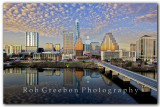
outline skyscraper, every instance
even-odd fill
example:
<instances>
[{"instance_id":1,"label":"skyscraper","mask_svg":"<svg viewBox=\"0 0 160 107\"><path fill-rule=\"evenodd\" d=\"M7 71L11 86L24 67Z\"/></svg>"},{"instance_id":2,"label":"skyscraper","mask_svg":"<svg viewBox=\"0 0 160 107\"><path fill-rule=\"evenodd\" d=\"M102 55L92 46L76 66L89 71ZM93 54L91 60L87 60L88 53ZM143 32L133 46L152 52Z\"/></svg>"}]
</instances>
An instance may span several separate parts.
<instances>
[{"instance_id":1,"label":"skyscraper","mask_svg":"<svg viewBox=\"0 0 160 107\"><path fill-rule=\"evenodd\" d=\"M114 51L119 49L119 47L117 43L116 42L116 41L113 36L112 33L107 33L104 37L101 47L101 51L108 51L106 50Z\"/></svg>"},{"instance_id":2,"label":"skyscraper","mask_svg":"<svg viewBox=\"0 0 160 107\"><path fill-rule=\"evenodd\" d=\"M74 49L74 40L73 33L64 31L63 34L63 52L62 59L73 59Z\"/></svg>"},{"instance_id":3,"label":"skyscraper","mask_svg":"<svg viewBox=\"0 0 160 107\"><path fill-rule=\"evenodd\" d=\"M91 41L89 37L88 35L85 41L84 48L84 54L89 53L90 53L90 45Z\"/></svg>"},{"instance_id":4,"label":"skyscraper","mask_svg":"<svg viewBox=\"0 0 160 107\"><path fill-rule=\"evenodd\" d=\"M77 40L80 36L80 32L79 21L80 20L76 19L75 24L75 31L74 44L76 45Z\"/></svg>"},{"instance_id":5,"label":"skyscraper","mask_svg":"<svg viewBox=\"0 0 160 107\"><path fill-rule=\"evenodd\" d=\"M101 60L111 60L113 58L121 58L122 54L121 56L122 52L120 49L119 51L119 47L117 43L116 42L116 41L113 36L112 33L106 33L106 35L105 35L101 45Z\"/></svg>"},{"instance_id":6,"label":"skyscraper","mask_svg":"<svg viewBox=\"0 0 160 107\"><path fill-rule=\"evenodd\" d=\"M77 39L76 48L76 56L83 56L83 46L82 39L80 37Z\"/></svg>"},{"instance_id":7,"label":"skyscraper","mask_svg":"<svg viewBox=\"0 0 160 107\"><path fill-rule=\"evenodd\" d=\"M39 36L38 32L26 32L25 35L25 42L26 52L37 52L37 50L39 46Z\"/></svg>"},{"instance_id":8,"label":"skyscraper","mask_svg":"<svg viewBox=\"0 0 160 107\"><path fill-rule=\"evenodd\" d=\"M147 35L145 35L143 36L136 41L136 54L137 58L139 58L145 61L151 61L151 62L155 60L157 60L157 39Z\"/></svg>"}]
</instances>

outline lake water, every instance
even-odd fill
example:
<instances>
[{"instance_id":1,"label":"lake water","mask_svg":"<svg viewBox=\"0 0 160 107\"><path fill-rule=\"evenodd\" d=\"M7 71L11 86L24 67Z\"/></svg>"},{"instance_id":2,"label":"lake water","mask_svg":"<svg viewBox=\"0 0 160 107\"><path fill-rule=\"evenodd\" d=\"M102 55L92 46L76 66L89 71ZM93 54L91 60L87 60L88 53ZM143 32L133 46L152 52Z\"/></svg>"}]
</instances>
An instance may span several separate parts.
<instances>
[{"instance_id":1,"label":"lake water","mask_svg":"<svg viewBox=\"0 0 160 107\"><path fill-rule=\"evenodd\" d=\"M134 92L134 88L132 94L129 94L129 90L125 92L120 85L118 85L112 81L112 79L105 76L99 73L98 70L83 69L69 68L45 68L41 69L33 68L10 68L4 70L4 103L7 104L15 104L19 103L26 104L66 104L117 104L131 104L144 103L140 101L142 100L137 100L134 95L135 93L136 95L136 89ZM153 97L151 99L154 101ZM155 101L156 103L156 98Z\"/></svg>"}]
</instances>

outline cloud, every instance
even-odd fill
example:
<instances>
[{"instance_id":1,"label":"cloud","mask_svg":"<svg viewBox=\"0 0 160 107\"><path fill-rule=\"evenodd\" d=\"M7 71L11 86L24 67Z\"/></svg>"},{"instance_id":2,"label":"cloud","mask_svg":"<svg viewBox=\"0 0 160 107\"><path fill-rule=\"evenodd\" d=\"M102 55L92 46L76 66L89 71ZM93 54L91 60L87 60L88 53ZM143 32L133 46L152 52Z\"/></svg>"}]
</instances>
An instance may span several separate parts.
<instances>
[{"instance_id":1,"label":"cloud","mask_svg":"<svg viewBox=\"0 0 160 107\"><path fill-rule=\"evenodd\" d=\"M5 11L11 7L12 5L12 3L4 3L3 6L3 11Z\"/></svg>"},{"instance_id":2,"label":"cloud","mask_svg":"<svg viewBox=\"0 0 160 107\"><path fill-rule=\"evenodd\" d=\"M81 7L77 9L76 12L78 12L85 9L85 6L79 6Z\"/></svg>"},{"instance_id":3,"label":"cloud","mask_svg":"<svg viewBox=\"0 0 160 107\"><path fill-rule=\"evenodd\" d=\"M80 8L81 10L85 9L85 6L81 6Z\"/></svg>"},{"instance_id":4,"label":"cloud","mask_svg":"<svg viewBox=\"0 0 160 107\"><path fill-rule=\"evenodd\" d=\"M40 3L41 6L44 6L44 3Z\"/></svg>"},{"instance_id":5,"label":"cloud","mask_svg":"<svg viewBox=\"0 0 160 107\"><path fill-rule=\"evenodd\" d=\"M113 7L113 9L117 9L118 5L119 4L114 4Z\"/></svg>"},{"instance_id":6,"label":"cloud","mask_svg":"<svg viewBox=\"0 0 160 107\"><path fill-rule=\"evenodd\" d=\"M140 22L154 23L157 23L157 14L148 14L140 16L139 16L135 18L135 21Z\"/></svg>"},{"instance_id":7,"label":"cloud","mask_svg":"<svg viewBox=\"0 0 160 107\"><path fill-rule=\"evenodd\" d=\"M69 6L65 4L64 7L68 7Z\"/></svg>"},{"instance_id":8,"label":"cloud","mask_svg":"<svg viewBox=\"0 0 160 107\"><path fill-rule=\"evenodd\" d=\"M20 3L13 4L9 3L5 3L3 7L4 12L3 19L4 29L9 31L18 32L34 31L38 32L42 36L57 37L61 34L63 30L66 30L74 32L75 27L74 24L75 19L79 19L80 20L80 24L81 32L82 37L88 35L94 36L99 35L98 33L103 31L108 32L109 28L117 26L121 23L123 23L128 24L124 21L128 20L130 21L134 20L132 18L136 17L135 21L143 21L143 20L152 22L151 21L156 17L156 11L154 11L154 10L154 6L152 6L151 5L149 9L139 8L142 7L140 6L147 7L147 5L143 5L129 4L119 4L93 3L88 3L84 4L80 3L81 4L74 3L70 4L52 3ZM130 18L129 15L133 15ZM146 11L142 12L143 9ZM148 13L145 15L141 15L143 14ZM152 7L153 7L153 9L150 8Z\"/></svg>"}]
</instances>

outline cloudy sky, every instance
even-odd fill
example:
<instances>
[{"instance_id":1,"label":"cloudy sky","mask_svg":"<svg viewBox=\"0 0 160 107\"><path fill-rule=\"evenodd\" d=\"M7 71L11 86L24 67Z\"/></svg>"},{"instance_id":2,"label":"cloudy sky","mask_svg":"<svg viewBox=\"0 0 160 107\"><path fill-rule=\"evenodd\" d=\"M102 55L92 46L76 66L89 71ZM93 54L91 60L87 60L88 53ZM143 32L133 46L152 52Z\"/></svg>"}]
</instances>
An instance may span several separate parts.
<instances>
[{"instance_id":1,"label":"cloudy sky","mask_svg":"<svg viewBox=\"0 0 160 107\"><path fill-rule=\"evenodd\" d=\"M97 41L101 43L106 32L111 32L118 43L121 49L129 49L129 43L135 43L136 39L146 34L152 36L157 37L157 4L149 4L151 3L146 4L142 3L138 4L130 3L131 4L102 3L3 3L3 33L4 45L20 45L24 46L25 36L25 32L39 32L40 37L39 38L39 43L40 47L44 47L45 43L52 43L54 44L59 43L63 46L63 37L62 32L65 31L74 32L75 28L75 20L79 18L80 26L80 35L84 44L86 36L90 36L92 42Z\"/></svg>"}]
</instances>

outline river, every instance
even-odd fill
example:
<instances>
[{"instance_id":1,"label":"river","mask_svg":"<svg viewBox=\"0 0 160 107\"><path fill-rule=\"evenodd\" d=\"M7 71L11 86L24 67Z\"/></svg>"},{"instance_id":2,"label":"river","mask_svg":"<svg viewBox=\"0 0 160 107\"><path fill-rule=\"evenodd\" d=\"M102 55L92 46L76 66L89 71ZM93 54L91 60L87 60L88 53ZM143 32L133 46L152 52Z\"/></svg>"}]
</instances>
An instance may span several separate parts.
<instances>
[{"instance_id":1,"label":"river","mask_svg":"<svg viewBox=\"0 0 160 107\"><path fill-rule=\"evenodd\" d=\"M3 83L4 87L4 103L7 104L42 104L132 104L143 103L145 102L138 99L137 99L135 95L138 94L136 88L131 90L134 90L131 92L129 91L131 87L126 88L126 90L116 83L110 78L103 75L103 74L99 73L98 69L93 70L89 69L66 68L45 68L41 69L33 68L9 68L4 70L3 79L4 79ZM150 95L146 101L152 99L154 103L155 101L156 103L156 97L155 99L151 97Z\"/></svg>"}]
</instances>

